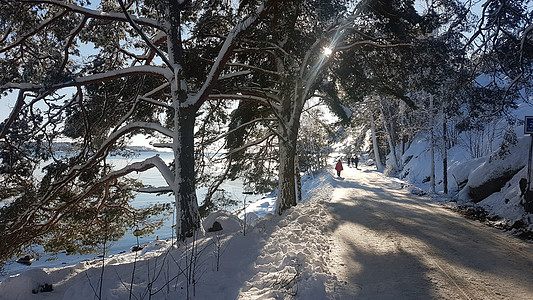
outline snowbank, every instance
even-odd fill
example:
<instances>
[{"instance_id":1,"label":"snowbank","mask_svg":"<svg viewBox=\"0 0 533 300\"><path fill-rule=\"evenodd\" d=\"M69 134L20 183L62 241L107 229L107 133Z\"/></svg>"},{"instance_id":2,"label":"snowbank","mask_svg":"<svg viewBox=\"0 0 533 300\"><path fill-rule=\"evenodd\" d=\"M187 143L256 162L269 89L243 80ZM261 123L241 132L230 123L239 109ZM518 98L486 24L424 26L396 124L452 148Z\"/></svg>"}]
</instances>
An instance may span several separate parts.
<instances>
[{"instance_id":1,"label":"snowbank","mask_svg":"<svg viewBox=\"0 0 533 300\"><path fill-rule=\"evenodd\" d=\"M258 213L248 210L248 216L256 225L247 229L245 236L241 228L241 221L229 212L216 212L202 222L207 229L212 227L216 220L224 229L216 232L207 232L177 245L172 245L171 241L157 240L148 243L143 250L84 262L60 268L38 268L0 282L0 299L130 299L185 299L189 297L199 299L282 299L297 295L302 299L325 299L334 292L333 287L339 284L328 269L330 242L327 232L330 218L323 203L331 199L332 187L326 175L308 179L304 186L305 204L300 203L282 216L276 216L264 210L266 206L273 207L275 198L269 198L272 203L262 206ZM38 289L45 284L52 284L53 291L32 294L32 290Z\"/></svg>"},{"instance_id":2,"label":"snowbank","mask_svg":"<svg viewBox=\"0 0 533 300\"><path fill-rule=\"evenodd\" d=\"M52 288L52 278L48 274L48 273L41 269L31 269L22 274L8 279L0 285L0 299L7 299L18 300L31 299L33 295L47 290L47 287Z\"/></svg>"}]
</instances>

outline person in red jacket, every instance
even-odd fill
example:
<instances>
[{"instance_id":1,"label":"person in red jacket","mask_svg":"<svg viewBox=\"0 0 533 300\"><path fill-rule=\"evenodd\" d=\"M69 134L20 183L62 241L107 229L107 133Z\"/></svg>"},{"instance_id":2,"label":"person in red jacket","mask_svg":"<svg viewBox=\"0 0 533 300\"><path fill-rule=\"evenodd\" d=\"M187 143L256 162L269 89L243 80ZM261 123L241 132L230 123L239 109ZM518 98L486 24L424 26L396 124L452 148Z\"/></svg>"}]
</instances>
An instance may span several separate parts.
<instances>
[{"instance_id":1,"label":"person in red jacket","mask_svg":"<svg viewBox=\"0 0 533 300\"><path fill-rule=\"evenodd\" d=\"M343 169L342 163L340 159L339 159L335 167L335 169L337 172L338 177L340 177L341 173L341 172Z\"/></svg>"}]
</instances>

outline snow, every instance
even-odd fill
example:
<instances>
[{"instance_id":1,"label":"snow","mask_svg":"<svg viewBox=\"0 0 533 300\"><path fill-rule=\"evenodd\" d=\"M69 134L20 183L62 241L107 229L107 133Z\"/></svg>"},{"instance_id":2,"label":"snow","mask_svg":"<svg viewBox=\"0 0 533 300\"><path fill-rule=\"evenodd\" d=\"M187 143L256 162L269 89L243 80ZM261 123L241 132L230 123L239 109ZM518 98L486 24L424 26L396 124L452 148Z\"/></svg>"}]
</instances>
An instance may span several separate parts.
<instances>
[{"instance_id":1,"label":"snow","mask_svg":"<svg viewBox=\"0 0 533 300\"><path fill-rule=\"evenodd\" d=\"M26 272L9 277L0 283L0 299L123 299L140 298L167 299L284 299L294 297L302 299L344 299L343 296L356 294L372 299L401 288L403 298L426 298L435 291L418 287L433 282L444 295L452 288L460 295L481 295L485 290L468 290L468 282L486 282L489 288L513 283L491 273L492 268L505 275L520 268L520 263L506 261L517 256L521 261L529 255L519 254L533 248L502 235L487 234L481 224L467 222L455 214L438 206L434 202L455 206L465 205L478 206L502 218L501 223L524 221L533 232L532 215L524 212L518 181L528 175L525 166L529 142L518 125L514 130L519 133L518 143L509 148L510 154L501 159L495 154L471 160L465 148L459 145L449 150L449 179L451 195L437 194L421 197L428 188L429 145L427 137L420 135L401 158L405 166L399 178L387 177L360 164L359 170L348 167L343 171L343 178L335 178L328 173L304 177L302 189L304 201L280 216L274 215L276 194L268 195L237 212L219 211L208 216L202 223L206 231L177 245L171 240L154 240L146 243L140 251L83 261L69 266L51 267L38 261ZM468 189L482 184L511 169L520 169L505 186L476 204L469 201ZM437 163L437 186L442 187L442 164ZM516 299L527 299L530 283L517 285L527 290ZM216 221L221 225L222 231L207 232ZM483 232L483 244L471 234ZM53 284L53 292L43 292L45 284ZM531 279L516 273L513 278ZM533 113L519 109L518 115ZM521 268L530 272L527 261ZM452 276L450 287L443 287ZM494 262L493 258L499 258L504 261ZM343 155L337 152L333 158ZM502 245L504 249L493 250Z\"/></svg>"},{"instance_id":2,"label":"snow","mask_svg":"<svg viewBox=\"0 0 533 300\"><path fill-rule=\"evenodd\" d=\"M524 214L524 209L521 203L519 184L520 178L527 178L527 169L525 168L519 172L507 183L506 188L494 193L479 203L479 205L483 207L487 210L500 216L505 216L506 219L511 220L519 220ZM531 228L532 232L533 228Z\"/></svg>"},{"instance_id":3,"label":"snow","mask_svg":"<svg viewBox=\"0 0 533 300\"><path fill-rule=\"evenodd\" d=\"M216 220L224 230L212 232L204 232L177 245L171 240L154 240L146 244L142 250L78 263L70 266L50 268L40 267L9 278L0 283L0 299L126 299L133 298L170 299L346 299L350 296L359 295L363 298L376 299L383 295L394 295L404 299L415 298L426 298L432 295L457 295L460 291L472 295L482 295L493 286L484 286L484 290L469 291L460 277L463 272L470 282L489 282L496 287L511 284L494 274L509 276L508 272L489 272L493 269L506 269L511 249L528 249L532 247L523 244L510 246L493 238L494 232L475 225L431 202L431 198L414 196L408 191L415 190L406 182L371 170L362 163L357 171L347 165L340 179L326 172L317 176L305 176L302 188L304 201L280 216L272 214L276 200L275 193L249 205L237 215L233 212L221 211L213 213L203 221L204 229L211 228ZM512 198L513 190L503 190L500 195L494 194L483 201L483 206L501 208L500 198L509 196L511 205L503 209L519 217L518 198ZM527 265L522 264L522 268L511 276L528 282L514 283L511 288L521 287L515 299L526 299L530 278L518 272L529 271ZM479 247L477 237L470 244L462 238L480 231L484 242L493 241L491 247ZM53 292L40 291L45 284L53 284ZM457 248L465 256L466 264L456 257ZM244 214L247 220L246 232L242 227ZM511 185L522 175L522 171L512 179ZM460 240L448 238L460 234ZM458 290L454 283L459 280L461 285ZM521 265L513 260L512 267ZM454 251L443 252L452 246ZM477 257L484 257L479 263Z\"/></svg>"},{"instance_id":4,"label":"snow","mask_svg":"<svg viewBox=\"0 0 533 300\"><path fill-rule=\"evenodd\" d=\"M45 284L50 284L51 279L48 273L41 269L33 269L27 271L22 275L9 278L4 282L0 286L0 297L7 299L20 300L31 298L33 293L40 291L41 287Z\"/></svg>"},{"instance_id":5,"label":"snow","mask_svg":"<svg viewBox=\"0 0 533 300\"><path fill-rule=\"evenodd\" d=\"M494 151L483 157L472 159L464 142L469 139L460 136L458 144L448 150L448 179L449 195L442 194L443 181L442 162L441 150L436 152L436 175L437 193L431 196L436 201L450 207L471 207L484 209L488 214L494 215L498 220L493 223L511 226L517 221L523 222L526 226L525 230L533 231L533 214L524 212L523 199L519 186L520 178L527 178L527 161L531 138L524 135L523 124L519 123L511 128L517 134L517 144L508 146L508 153L502 157L498 153L502 134L499 134L497 139L492 142L496 147ZM413 185L421 193L429 190L429 167L430 163L429 146L429 139L421 132L403 155L401 160L406 164L398 176ZM502 175L513 176L500 190L496 190L476 204L472 200L471 189L483 187L501 177ZM511 114L517 120L524 120L525 115L533 115L533 107L526 103L522 103ZM506 122L498 122L496 130L502 133L507 129Z\"/></svg>"},{"instance_id":6,"label":"snow","mask_svg":"<svg viewBox=\"0 0 533 300\"><path fill-rule=\"evenodd\" d=\"M306 177L302 188L305 201L282 216L272 215L276 198L273 194L247 206L246 211L248 225L244 236L241 219L231 212L221 211L213 213L202 222L206 231L217 220L224 230L215 232L207 232L176 247L171 240L155 240L145 245L141 251L109 256L101 259L80 262L75 265L56 268L36 268L19 275L13 276L0 283L0 299L88 299L100 294L99 288L102 283L101 299L129 299L130 289L136 298L149 291L147 287L151 285L152 299L183 299L196 293L196 299L259 299L284 298L296 292L303 299L325 299L332 290L335 280L328 268L329 239L326 232L331 220L322 203L331 200L332 190L329 173L314 177ZM197 286L188 285L184 274L179 272L192 265ZM53 291L32 294L31 291L45 284L53 284ZM103 283L99 279L104 271Z\"/></svg>"},{"instance_id":7,"label":"snow","mask_svg":"<svg viewBox=\"0 0 533 300\"><path fill-rule=\"evenodd\" d=\"M213 228L215 222L218 222L222 228L222 232L227 233L232 233L239 232L242 228L241 222L238 217L229 212L225 211L219 211L212 213L202 221L203 229L207 231L211 228Z\"/></svg>"},{"instance_id":8,"label":"snow","mask_svg":"<svg viewBox=\"0 0 533 300\"><path fill-rule=\"evenodd\" d=\"M529 137L521 137L519 140L517 145L513 145L509 150L513 155L506 155L504 159L492 156L489 159L485 158L484 160L477 168L473 169L468 177L468 186L473 187L479 187L484 183L492 179L497 178L507 172L511 171L515 171L524 167L527 163L530 139Z\"/></svg>"}]
</instances>

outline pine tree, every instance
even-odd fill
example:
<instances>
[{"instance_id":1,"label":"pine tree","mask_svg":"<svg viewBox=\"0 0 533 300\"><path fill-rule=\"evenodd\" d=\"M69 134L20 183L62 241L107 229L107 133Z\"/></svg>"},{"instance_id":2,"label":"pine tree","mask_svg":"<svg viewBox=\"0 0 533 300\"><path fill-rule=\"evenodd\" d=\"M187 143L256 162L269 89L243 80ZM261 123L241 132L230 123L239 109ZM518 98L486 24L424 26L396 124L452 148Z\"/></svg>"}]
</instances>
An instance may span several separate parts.
<instances>
[{"instance_id":1,"label":"pine tree","mask_svg":"<svg viewBox=\"0 0 533 300\"><path fill-rule=\"evenodd\" d=\"M235 43L268 12L270 1L248 7L252 11L244 16L235 16L233 7L224 1L183 1L177 0L155 1L102 1L98 10L85 7L89 1L22 1L1 1L0 8L0 69L4 75L0 80L0 93L14 92L18 96L9 118L3 122L0 131L3 165L11 161L2 177L2 186L10 187L6 193L16 198L2 210L2 258L6 258L19 248L39 240L43 243L52 236L62 232L62 224L99 217L102 210L84 211L88 202L108 204L108 192L119 195L127 187L120 178L132 172L140 172L156 167L169 186L152 192L171 192L175 195L177 237L183 239L201 227L195 190L194 129L197 114L216 84L235 75L225 66L233 53ZM123 145L131 134L140 133L163 135L167 140L160 145L172 148L175 157L173 165L168 167L158 155L117 170L110 169L105 160L110 151ZM64 135L72 138L77 146L75 155L60 158L55 155L51 145ZM31 174L41 160L51 158L55 161L44 170L43 180L24 188L23 184L32 181ZM82 44L94 46L94 54L84 57ZM75 91L71 98L63 96L65 87ZM80 207L84 218L73 217ZM25 161L15 162L17 156L25 157ZM17 215L5 213L17 209ZM130 199L126 192L120 199ZM17 132L26 132L23 138Z\"/></svg>"}]
</instances>

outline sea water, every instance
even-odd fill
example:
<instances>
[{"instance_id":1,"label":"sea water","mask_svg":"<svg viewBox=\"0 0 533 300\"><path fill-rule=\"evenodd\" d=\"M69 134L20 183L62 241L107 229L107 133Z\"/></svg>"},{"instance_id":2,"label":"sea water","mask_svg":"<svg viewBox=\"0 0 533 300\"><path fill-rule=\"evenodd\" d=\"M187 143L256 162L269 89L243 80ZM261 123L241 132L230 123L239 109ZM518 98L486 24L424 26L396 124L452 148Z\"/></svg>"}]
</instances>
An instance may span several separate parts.
<instances>
[{"instance_id":1,"label":"sea water","mask_svg":"<svg viewBox=\"0 0 533 300\"><path fill-rule=\"evenodd\" d=\"M13 260L4 266L4 271L0 275L0 281L4 280L8 277L25 271L32 268L44 268L57 267L75 264L81 261L94 259L100 257L101 253L94 253L82 255L67 255L66 251L56 254L42 253L42 248L39 246L35 246L34 250L42 256L29 266L17 263ZM173 225L175 222L172 213L165 221L162 227L156 230L151 234L140 236L133 236L134 228L129 229L123 237L117 241L109 242L106 246L106 256L118 254L131 251L131 247L138 245L142 245L156 239L170 239L174 236L173 231ZM123 167L130 163L139 162L153 156L158 155L168 164L173 160L173 153L169 152L161 152L142 151L133 153L130 157L114 156L110 156L106 161L118 169ZM243 195L243 183L240 179L235 181L226 181L219 187L227 192L229 197L241 204L246 198L246 202L253 202L263 197L263 195ZM151 204L160 203L174 203L174 196L168 194L160 195L144 193L137 193L131 205L136 208L146 207ZM144 184L159 187L167 185L165 181L157 169L155 167L143 172L129 174L128 177L139 180ZM207 193L207 188L197 188L197 196L200 204ZM229 207L227 210L238 209L238 207Z\"/></svg>"}]
</instances>

